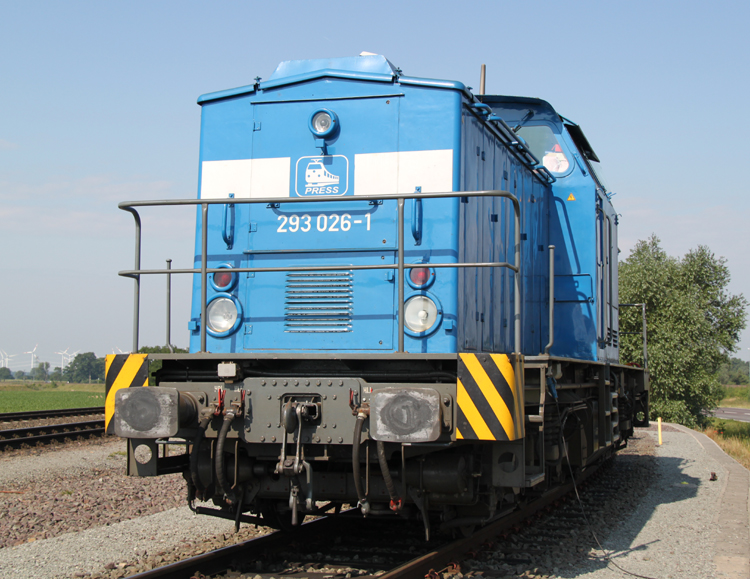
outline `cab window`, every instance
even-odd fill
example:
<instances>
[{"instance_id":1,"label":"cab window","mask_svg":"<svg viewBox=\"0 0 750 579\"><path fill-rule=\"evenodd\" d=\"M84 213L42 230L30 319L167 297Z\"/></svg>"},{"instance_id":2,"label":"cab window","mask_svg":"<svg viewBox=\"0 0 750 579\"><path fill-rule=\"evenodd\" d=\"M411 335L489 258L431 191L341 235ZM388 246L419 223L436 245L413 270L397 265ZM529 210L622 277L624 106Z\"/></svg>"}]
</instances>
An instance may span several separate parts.
<instances>
[{"instance_id":1,"label":"cab window","mask_svg":"<svg viewBox=\"0 0 750 579\"><path fill-rule=\"evenodd\" d=\"M541 162L543 166L553 174L560 174L567 173L570 168L570 162L552 129L548 126L544 125L538 125L536 126L525 126L518 129L517 134L523 138L528 144L531 151Z\"/></svg>"}]
</instances>

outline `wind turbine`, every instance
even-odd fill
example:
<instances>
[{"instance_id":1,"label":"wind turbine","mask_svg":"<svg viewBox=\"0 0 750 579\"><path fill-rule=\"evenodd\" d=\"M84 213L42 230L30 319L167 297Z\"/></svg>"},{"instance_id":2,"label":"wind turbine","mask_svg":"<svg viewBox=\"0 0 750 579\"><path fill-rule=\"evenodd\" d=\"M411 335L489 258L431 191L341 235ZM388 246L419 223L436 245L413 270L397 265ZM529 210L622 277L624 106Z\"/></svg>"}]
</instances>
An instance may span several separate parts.
<instances>
[{"instance_id":1,"label":"wind turbine","mask_svg":"<svg viewBox=\"0 0 750 579\"><path fill-rule=\"evenodd\" d=\"M10 369L9 366L10 358L17 356L14 354L9 354L5 352L0 350L1 353L2 351L2 357L4 357L4 361L2 361L2 366L0 367L5 367L9 369Z\"/></svg>"},{"instance_id":2,"label":"wind turbine","mask_svg":"<svg viewBox=\"0 0 750 579\"><path fill-rule=\"evenodd\" d=\"M79 350L67 355L66 356L68 360L67 361L68 365L72 360L74 360L77 355L80 351L81 350Z\"/></svg>"},{"instance_id":3,"label":"wind turbine","mask_svg":"<svg viewBox=\"0 0 750 579\"><path fill-rule=\"evenodd\" d=\"M64 350L65 351L59 352L55 352L56 354L60 354L61 356L61 370L64 370L65 366L65 357L69 355L67 353L69 349L69 347Z\"/></svg>"},{"instance_id":4,"label":"wind turbine","mask_svg":"<svg viewBox=\"0 0 750 579\"><path fill-rule=\"evenodd\" d=\"M33 367L35 355L35 352L38 346L38 343L33 350L28 352L24 352L24 354L31 354L31 362L30 371L33 371Z\"/></svg>"}]
</instances>

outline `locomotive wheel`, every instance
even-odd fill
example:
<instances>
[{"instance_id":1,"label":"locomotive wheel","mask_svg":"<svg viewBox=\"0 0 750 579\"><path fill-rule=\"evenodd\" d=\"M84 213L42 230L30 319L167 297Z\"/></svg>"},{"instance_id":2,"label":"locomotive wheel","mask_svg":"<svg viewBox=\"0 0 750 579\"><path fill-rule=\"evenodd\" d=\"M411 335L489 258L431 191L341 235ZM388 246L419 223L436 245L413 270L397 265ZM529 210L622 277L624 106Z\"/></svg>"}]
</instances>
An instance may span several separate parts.
<instances>
[{"instance_id":1,"label":"locomotive wheel","mask_svg":"<svg viewBox=\"0 0 750 579\"><path fill-rule=\"evenodd\" d=\"M289 533L295 531L304 521L305 515L298 512L298 525L292 525L292 514L291 510L285 510L281 513L277 507L282 504L280 502L266 500L261 502L260 509L261 516L267 521L267 526Z\"/></svg>"}]
</instances>

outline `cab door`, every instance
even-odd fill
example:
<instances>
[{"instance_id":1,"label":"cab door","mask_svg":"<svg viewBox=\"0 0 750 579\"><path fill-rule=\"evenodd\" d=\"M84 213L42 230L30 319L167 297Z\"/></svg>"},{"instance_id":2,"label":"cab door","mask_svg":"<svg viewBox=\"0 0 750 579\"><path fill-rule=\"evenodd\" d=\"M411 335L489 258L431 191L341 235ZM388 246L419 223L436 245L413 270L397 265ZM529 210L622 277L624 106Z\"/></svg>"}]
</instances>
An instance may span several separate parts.
<instances>
[{"instance_id":1,"label":"cab door","mask_svg":"<svg viewBox=\"0 0 750 579\"><path fill-rule=\"evenodd\" d=\"M617 272L618 254L619 250L617 244L617 216L608 198L599 191L597 197L597 280L598 298L597 302L598 354L598 359L604 361L617 361L619 348L618 276Z\"/></svg>"}]
</instances>

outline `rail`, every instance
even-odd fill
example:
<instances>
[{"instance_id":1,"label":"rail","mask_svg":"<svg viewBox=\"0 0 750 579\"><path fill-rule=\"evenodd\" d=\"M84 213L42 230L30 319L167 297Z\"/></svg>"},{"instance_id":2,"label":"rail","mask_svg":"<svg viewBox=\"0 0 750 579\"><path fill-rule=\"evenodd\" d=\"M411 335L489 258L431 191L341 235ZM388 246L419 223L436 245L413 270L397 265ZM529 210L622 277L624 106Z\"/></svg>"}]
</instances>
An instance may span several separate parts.
<instances>
[{"instance_id":1,"label":"rail","mask_svg":"<svg viewBox=\"0 0 750 579\"><path fill-rule=\"evenodd\" d=\"M398 217L398 237L397 264L330 266L302 266L275 268L233 268L232 271L240 273L338 271L395 269L398 273L398 319L401 328L398 339L398 353L404 353L404 316L405 310L404 297L405 267L404 258L404 207L406 199L489 197L498 197L511 200L514 210L514 263L494 262L429 264L433 268L504 267L516 273L514 277L514 342L516 351L520 353L521 341L521 304L520 279L521 257L520 204L516 196L505 190L460 191L458 192L393 194L389 195L369 195L346 198L338 197L308 198L304 197L272 198L183 199L171 200L129 201L118 204L119 209L132 213L135 221L135 266L133 270L121 270L118 275L134 279L133 353L138 351L139 329L140 275L170 275L176 274L201 274L201 298L200 351L206 353L206 341L207 275L225 270L207 267L208 223L208 209L210 205L245 204L316 203L350 201L382 201L386 199L397 199ZM141 219L136 207L184 206L201 205L201 268L141 270Z\"/></svg>"}]
</instances>

